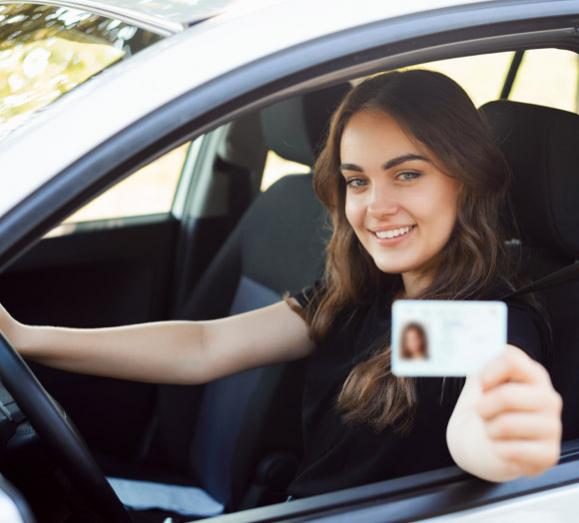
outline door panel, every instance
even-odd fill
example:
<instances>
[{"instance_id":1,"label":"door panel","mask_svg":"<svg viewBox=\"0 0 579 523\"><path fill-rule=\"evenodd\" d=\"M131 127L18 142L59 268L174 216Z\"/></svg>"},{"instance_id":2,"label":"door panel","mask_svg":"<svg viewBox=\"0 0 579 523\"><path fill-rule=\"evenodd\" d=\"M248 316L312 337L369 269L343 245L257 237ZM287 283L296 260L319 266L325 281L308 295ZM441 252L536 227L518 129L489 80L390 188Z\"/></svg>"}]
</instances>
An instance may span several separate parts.
<instances>
[{"instance_id":1,"label":"door panel","mask_svg":"<svg viewBox=\"0 0 579 523\"><path fill-rule=\"evenodd\" d=\"M80 231L69 235L43 239L0 276L2 302L14 317L25 323L81 327L102 327L166 319L171 297L173 260L178 222L168 214L150 221L140 220L136 223L104 230ZM129 457L138 454L140 442L149 424L155 396L155 387L151 385L77 375L34 365L34 370L50 392L64 406L93 450L119 456Z\"/></svg>"}]
</instances>

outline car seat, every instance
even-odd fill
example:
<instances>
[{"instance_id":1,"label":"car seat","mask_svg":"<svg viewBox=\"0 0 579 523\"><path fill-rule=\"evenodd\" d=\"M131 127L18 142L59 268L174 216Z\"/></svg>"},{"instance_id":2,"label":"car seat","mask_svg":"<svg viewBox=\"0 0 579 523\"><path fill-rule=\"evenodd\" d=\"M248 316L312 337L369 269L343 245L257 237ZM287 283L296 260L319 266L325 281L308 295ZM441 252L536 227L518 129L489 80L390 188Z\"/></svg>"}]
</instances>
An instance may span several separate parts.
<instances>
[{"instance_id":1,"label":"car seat","mask_svg":"<svg viewBox=\"0 0 579 523\"><path fill-rule=\"evenodd\" d=\"M160 386L158 390L156 448L173 467L192 479L210 498L228 509L239 509L280 500L295 471L301 452L301 403L304 361L264 367L243 372L206 384L199 396L199 387L177 386ZM285 291L295 292L314 282L323 273L325 240L329 232L325 210L314 195L311 174L285 175L266 191L258 195L213 260L180 313L177 319L203 320L223 317L266 306L280 300ZM331 114L349 88L348 83L290 99L264 109L261 114L263 132L268 147L284 158L311 166L328 124ZM200 404L195 407L195 400L200 397Z\"/></svg>"},{"instance_id":2,"label":"car seat","mask_svg":"<svg viewBox=\"0 0 579 523\"><path fill-rule=\"evenodd\" d=\"M505 155L513 173L511 198L514 214L520 229L520 246L523 263L530 279L535 280L575 262L579 253L579 175L577 171L579 163L579 148L576 143L579 136L579 115L567 111L531 104L502 100L488 103L479 108L497 142ZM553 384L563 398L563 440L579 438L579 397L577 385L577 374L579 370L579 282L572 282L538 292L537 296L547 311L552 331L552 354L549 369Z\"/></svg>"}]
</instances>

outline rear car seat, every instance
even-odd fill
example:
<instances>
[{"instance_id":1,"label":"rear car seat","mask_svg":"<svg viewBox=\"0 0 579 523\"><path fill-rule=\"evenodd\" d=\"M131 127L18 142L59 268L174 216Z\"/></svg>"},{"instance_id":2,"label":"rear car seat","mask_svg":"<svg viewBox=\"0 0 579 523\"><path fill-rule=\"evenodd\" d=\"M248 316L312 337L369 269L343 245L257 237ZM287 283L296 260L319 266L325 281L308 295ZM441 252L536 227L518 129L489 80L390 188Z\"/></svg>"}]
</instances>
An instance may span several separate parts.
<instances>
[{"instance_id":1,"label":"rear car seat","mask_svg":"<svg viewBox=\"0 0 579 523\"><path fill-rule=\"evenodd\" d=\"M511 101L494 101L484 105L479 109L488 122L496 141L504 153L513 172L511 195L514 213L521 232L520 243L523 264L529 272L529 277L534 280L576 261L579 253L579 149L577 142L579 135L579 115L558 109ZM563 439L567 440L579 437L579 392L577 376L579 371L579 282L573 282L539 292L537 296L548 312L553 338L552 360L549 369L554 386L563 397Z\"/></svg>"},{"instance_id":2,"label":"rear car seat","mask_svg":"<svg viewBox=\"0 0 579 523\"><path fill-rule=\"evenodd\" d=\"M158 393L156 448L173 467L189 477L214 500L230 510L276 501L275 495L282 495L294 472L301 452L301 403L304 361L249 370L204 385L196 419L191 423L199 387L161 386ZM311 174L285 176L256 198L212 262L177 319L203 320L223 317L266 306L280 300L285 291L297 291L314 282L323 273L325 240L329 232L325 211L313 193ZM281 102L262 111L262 127L268 147L284 158L311 166L328 124L330 115L349 88L348 83Z\"/></svg>"}]
</instances>

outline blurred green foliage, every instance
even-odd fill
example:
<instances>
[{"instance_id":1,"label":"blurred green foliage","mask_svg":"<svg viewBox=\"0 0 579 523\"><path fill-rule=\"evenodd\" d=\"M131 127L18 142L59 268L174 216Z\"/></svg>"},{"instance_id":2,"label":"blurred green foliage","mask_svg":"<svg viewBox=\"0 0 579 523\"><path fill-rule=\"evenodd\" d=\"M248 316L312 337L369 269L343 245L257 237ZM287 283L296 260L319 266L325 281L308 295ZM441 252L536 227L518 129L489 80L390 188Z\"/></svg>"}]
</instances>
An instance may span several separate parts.
<instances>
[{"instance_id":1,"label":"blurred green foliage","mask_svg":"<svg viewBox=\"0 0 579 523\"><path fill-rule=\"evenodd\" d=\"M76 9L28 4L0 5L0 138L21 124L28 116L121 59L157 41L160 37L114 19L109 19Z\"/></svg>"}]
</instances>

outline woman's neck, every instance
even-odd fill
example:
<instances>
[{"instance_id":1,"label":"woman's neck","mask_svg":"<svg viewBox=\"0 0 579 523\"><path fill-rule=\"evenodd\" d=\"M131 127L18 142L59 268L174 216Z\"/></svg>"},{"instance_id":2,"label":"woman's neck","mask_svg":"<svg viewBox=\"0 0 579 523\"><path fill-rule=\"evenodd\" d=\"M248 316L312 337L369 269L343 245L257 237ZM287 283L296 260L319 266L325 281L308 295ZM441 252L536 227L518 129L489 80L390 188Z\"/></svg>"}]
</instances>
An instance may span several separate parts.
<instances>
[{"instance_id":1,"label":"woman's neck","mask_svg":"<svg viewBox=\"0 0 579 523\"><path fill-rule=\"evenodd\" d=\"M403 288L402 292L405 299L412 299L420 295L432 282L432 277L415 271L410 271L408 272L402 273Z\"/></svg>"}]
</instances>

